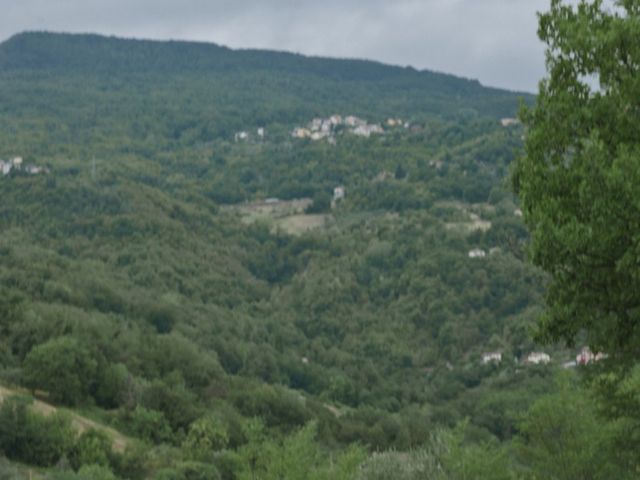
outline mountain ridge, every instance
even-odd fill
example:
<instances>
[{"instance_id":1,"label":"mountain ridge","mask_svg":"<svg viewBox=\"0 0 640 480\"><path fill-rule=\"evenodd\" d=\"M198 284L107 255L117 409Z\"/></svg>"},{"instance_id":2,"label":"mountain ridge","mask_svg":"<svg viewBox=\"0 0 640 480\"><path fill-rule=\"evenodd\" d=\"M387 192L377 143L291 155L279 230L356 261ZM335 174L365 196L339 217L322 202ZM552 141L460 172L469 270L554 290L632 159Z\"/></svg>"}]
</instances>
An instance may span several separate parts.
<instances>
[{"instance_id":1,"label":"mountain ridge","mask_svg":"<svg viewBox=\"0 0 640 480\"><path fill-rule=\"evenodd\" d=\"M249 48L245 49L236 49L210 42L178 40L161 40L130 38L90 33L66 33L43 31L25 31L11 36L0 44L0 69L37 68L96 68L101 64L88 62L87 52L92 49L95 61L101 52L95 49L122 49L107 59L101 58L104 67L119 67L132 72L151 68L160 70L182 68L199 71L222 71L250 66L255 69L282 70L292 73L305 71L342 80L419 80L439 83L443 81L451 82L453 88L471 91L478 89L529 96L530 94L483 85L477 80L428 69L419 69L409 66L404 67L367 59L317 56L279 50ZM52 48L71 48L68 54L55 58Z\"/></svg>"}]
</instances>

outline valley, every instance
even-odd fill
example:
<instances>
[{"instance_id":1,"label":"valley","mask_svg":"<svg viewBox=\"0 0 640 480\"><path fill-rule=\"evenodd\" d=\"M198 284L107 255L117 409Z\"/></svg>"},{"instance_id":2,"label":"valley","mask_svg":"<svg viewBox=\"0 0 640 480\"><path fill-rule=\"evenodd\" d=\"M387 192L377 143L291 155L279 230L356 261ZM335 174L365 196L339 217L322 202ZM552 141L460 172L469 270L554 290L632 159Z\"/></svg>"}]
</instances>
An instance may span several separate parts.
<instances>
[{"instance_id":1,"label":"valley","mask_svg":"<svg viewBox=\"0 0 640 480\"><path fill-rule=\"evenodd\" d=\"M537 456L546 446L531 425L541 418L570 422L591 440L602 430L577 378L596 364L562 368L577 352L558 344L541 346L530 335L542 313L547 275L527 262L529 236L509 181L511 164L522 149L524 127L514 120L520 103L533 103L531 95L485 87L478 82L448 75L357 60L339 60L257 50L234 50L212 44L129 40L101 36L32 32L17 35L0 44L0 158L20 157L41 169L36 175L14 167L0 178L0 338L0 449L8 459L7 470L27 464L46 479L354 479L396 478L385 472L430 473L435 478L534 478ZM46 392L47 404L35 399L29 408L9 396L14 390L22 397L31 390ZM44 416L53 409L70 412L68 417Z\"/></svg>"}]
</instances>

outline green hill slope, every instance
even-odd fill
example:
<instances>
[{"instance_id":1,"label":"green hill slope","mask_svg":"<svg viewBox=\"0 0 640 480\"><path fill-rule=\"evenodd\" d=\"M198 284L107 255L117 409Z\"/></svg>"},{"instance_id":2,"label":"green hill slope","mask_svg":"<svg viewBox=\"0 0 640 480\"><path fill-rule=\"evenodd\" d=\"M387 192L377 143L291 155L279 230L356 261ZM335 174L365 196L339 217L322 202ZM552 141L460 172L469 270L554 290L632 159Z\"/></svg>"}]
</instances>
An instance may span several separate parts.
<instances>
[{"instance_id":1,"label":"green hill slope","mask_svg":"<svg viewBox=\"0 0 640 480\"><path fill-rule=\"evenodd\" d=\"M549 368L519 369L507 358L521 358L533 348L527 330L537 310L543 278L522 261L526 236L513 199L504 189L505 175L523 134L518 126L504 128L497 119L517 111L518 94L485 88L473 81L363 61L310 58L278 52L237 51L206 44L126 40L88 35L26 33L0 44L0 159L22 156L22 166L0 177L1 376L5 380L48 391L54 402L94 410L128 435L146 441L147 454L129 462L109 461L122 477L139 478L181 463L196 461L239 472L252 463L243 456L258 443L307 433L297 430L315 420L318 456L356 442L367 447L405 449L427 443L431 429L452 425L469 415L478 438L511 439L519 415L537 395L549 389ZM341 123L327 140L294 139L291 130L330 115L359 116L383 128L385 133L359 137ZM218 440L216 457L192 458L188 444L204 424ZM500 349L505 360L501 365L482 364L481 353ZM253 417L261 417L263 437L257 437ZM335 187L347 192L331 206ZM44 168L29 174L27 166Z\"/></svg>"}]
</instances>

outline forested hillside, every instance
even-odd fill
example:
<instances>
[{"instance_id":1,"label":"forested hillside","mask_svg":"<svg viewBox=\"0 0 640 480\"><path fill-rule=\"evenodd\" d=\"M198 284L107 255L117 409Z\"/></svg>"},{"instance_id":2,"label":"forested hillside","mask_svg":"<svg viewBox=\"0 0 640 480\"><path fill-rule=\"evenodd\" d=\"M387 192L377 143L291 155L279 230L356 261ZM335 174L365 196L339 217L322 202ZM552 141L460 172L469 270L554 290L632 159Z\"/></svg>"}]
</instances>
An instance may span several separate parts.
<instances>
[{"instance_id":1,"label":"forested hillside","mask_svg":"<svg viewBox=\"0 0 640 480\"><path fill-rule=\"evenodd\" d=\"M435 478L518 478L512 474L535 475L559 453L547 443L554 421L585 435L560 449L585 455L608 448L616 425L598 425L590 404L583 402L575 371L561 368L577 351L546 347L550 364L526 362L528 354L541 349L531 341L530 330L540 309L545 276L525 262L527 234L507 184L509 166L521 146L523 128L509 119L529 96L482 87L477 81L365 61L310 58L281 52L237 51L209 44L128 40L88 35L25 33L0 43L0 158L5 166L0 181L0 384L23 393L0 406L0 449L9 460L2 467L17 479L31 468L43 478L199 478L393 478L389 472L432 472ZM127 439L126 451L115 450L105 429L78 431L62 412L45 417L31 403L29 392L51 405L70 408L118 431ZM501 353L500 361L482 361L488 352Z\"/></svg>"}]
</instances>

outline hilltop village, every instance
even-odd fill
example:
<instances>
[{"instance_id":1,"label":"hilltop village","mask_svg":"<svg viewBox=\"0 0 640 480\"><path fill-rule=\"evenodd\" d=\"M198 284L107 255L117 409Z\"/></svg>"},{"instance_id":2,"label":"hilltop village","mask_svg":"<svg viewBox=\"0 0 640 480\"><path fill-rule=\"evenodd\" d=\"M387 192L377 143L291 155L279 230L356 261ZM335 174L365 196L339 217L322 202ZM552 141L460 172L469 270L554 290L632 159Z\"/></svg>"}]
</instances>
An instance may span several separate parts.
<instances>
[{"instance_id":1,"label":"hilltop village","mask_svg":"<svg viewBox=\"0 0 640 480\"><path fill-rule=\"evenodd\" d=\"M345 117L335 114L327 118L315 118L304 127L295 127L291 133L292 137L299 139L308 138L315 141L326 139L331 143L335 142L336 135L347 133L367 138L373 135L378 135L386 132L380 124L370 124L365 120L356 116L350 115ZM410 127L408 122L404 123L401 119L388 118L386 122L387 127L394 127L403 126L405 129Z\"/></svg>"},{"instance_id":2,"label":"hilltop village","mask_svg":"<svg viewBox=\"0 0 640 480\"><path fill-rule=\"evenodd\" d=\"M409 121L398 118L389 117L382 123L370 123L365 119L352 115L343 116L339 114L334 114L326 118L315 117L304 126L295 126L289 135L296 139L309 139L313 141L326 140L331 144L335 144L337 136L345 134L368 138L374 135L382 135L391 130L400 128L413 131L420 131L420 127L412 125ZM265 127L258 127L255 132L255 137L247 130L238 131L234 135L234 142L244 142L256 138L261 141L267 136ZM506 128L519 125L520 121L515 118L502 118L499 123Z\"/></svg>"}]
</instances>

